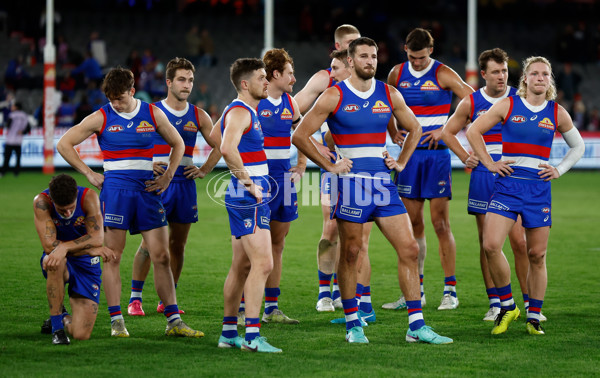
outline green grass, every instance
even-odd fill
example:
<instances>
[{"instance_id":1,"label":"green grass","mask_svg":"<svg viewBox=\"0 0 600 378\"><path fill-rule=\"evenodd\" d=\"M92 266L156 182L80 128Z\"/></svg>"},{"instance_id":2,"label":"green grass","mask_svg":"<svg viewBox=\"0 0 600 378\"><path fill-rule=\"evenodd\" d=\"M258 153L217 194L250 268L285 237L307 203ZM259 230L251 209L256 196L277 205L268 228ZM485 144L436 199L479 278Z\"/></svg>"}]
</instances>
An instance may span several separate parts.
<instances>
[{"instance_id":1,"label":"green grass","mask_svg":"<svg viewBox=\"0 0 600 378\"><path fill-rule=\"evenodd\" d=\"M370 248L372 268L372 297L378 320L365 329L370 345L349 345L344 340L344 325L329 325L329 320L342 314L319 314L314 309L317 294L316 247L321 231L321 212L317 206L300 206L300 219L292 224L285 251L280 308L302 322L296 326L264 324L260 332L285 353L278 355L259 355L215 348L221 329L223 302L222 289L231 259L229 228L225 209L209 200L205 190L206 180L197 180L200 219L192 228L187 247L185 264L177 293L180 307L186 311L184 318L188 324L206 333L200 340L175 339L163 337L165 318L154 311L158 300L150 274L144 290L145 318L124 316L131 336L128 340L110 338L110 324L104 293L91 341L74 341L67 347L51 345L50 336L40 334L40 323L48 317L45 284L39 269L40 244L33 226L32 201L34 195L46 188L50 177L27 171L17 178L10 175L0 179L0 202L2 206L0 221L0 291L3 308L0 324L0 376L265 376L491 376L600 376L600 307L600 221L600 173L572 171L553 183L553 220L548 253L549 284L543 310L548 319L545 337L533 337L526 334L523 319L513 324L506 335L490 336L491 324L480 321L488 306L479 268L476 230L474 218L466 214L467 174L454 171L454 198L451 202L451 222L457 245L457 275L460 306L456 311L436 311L443 287L443 275L437 254L437 241L429 223L426 229L429 253L425 269L425 287L428 303L423 311L427 323L443 334L455 339L454 345L441 346L408 344L404 340L407 324L406 312L380 310L381 304L397 299L399 293L394 252L378 230L373 231ZM123 284L122 309L126 312L133 257L141 236L129 236L121 267ZM522 300L513 271L514 293L518 305L522 308ZM89 185L82 176L74 174L80 185ZM510 247L506 245L507 256L512 265Z\"/></svg>"}]
</instances>

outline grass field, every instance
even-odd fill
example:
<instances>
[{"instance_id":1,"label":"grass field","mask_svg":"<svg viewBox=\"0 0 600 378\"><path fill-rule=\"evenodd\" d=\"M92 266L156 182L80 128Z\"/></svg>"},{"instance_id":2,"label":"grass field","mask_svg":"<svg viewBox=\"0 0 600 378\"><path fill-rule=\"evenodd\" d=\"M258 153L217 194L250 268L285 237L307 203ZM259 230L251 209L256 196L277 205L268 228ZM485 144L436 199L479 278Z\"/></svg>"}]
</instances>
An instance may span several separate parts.
<instances>
[{"instance_id":1,"label":"grass field","mask_svg":"<svg viewBox=\"0 0 600 378\"><path fill-rule=\"evenodd\" d=\"M465 212L468 175L455 170L451 211L451 222L457 246L457 287L460 305L456 311L437 311L443 288L443 274L437 254L437 242L431 226L427 225L428 256L424 281L428 304L423 310L426 322L441 333L454 339L454 344L440 346L406 343L407 316L405 312L381 310L381 304L397 299L399 293L395 254L377 229L372 233L370 248L372 271L372 298L378 321L365 329L370 345L349 345L344 340L344 325L329 325L329 320L342 314L317 313L314 308L317 296L316 247L321 231L320 209L315 206L300 206L300 219L293 223L285 249L280 309L301 322L298 326L263 324L261 333L284 352L279 355L260 355L216 348L223 314L222 287L231 259L229 228L225 209L208 199L205 189L207 180L197 180L200 219L192 228L187 246L186 261L177 293L180 307L186 311L185 322L207 334L204 338L192 340L164 337L165 317L154 311L158 299L150 275L144 290L145 318L125 316L130 339L110 338L110 321L103 292L96 324L90 341L73 341L70 346L52 346L49 335L40 335L40 325L48 316L45 285L39 266L41 247L33 226L32 198L46 187L50 177L27 171L15 179L11 174L0 179L0 202L2 206L0 221L0 299L4 309L0 321L0 376L324 376L600 376L600 175L597 171L569 173L553 183L553 220L548 253L549 284L542 312L548 317L545 337L533 337L526 334L523 318L511 326L506 334L494 337L490 336L491 324L481 320L488 307L479 267L475 220ZM125 313L128 302L132 260L141 236L129 236L121 267L123 290L121 305ZM523 310L521 294L513 271L513 286L516 302ZM81 175L73 174L80 185L89 185ZM507 244L505 250L512 266L512 255Z\"/></svg>"}]
</instances>

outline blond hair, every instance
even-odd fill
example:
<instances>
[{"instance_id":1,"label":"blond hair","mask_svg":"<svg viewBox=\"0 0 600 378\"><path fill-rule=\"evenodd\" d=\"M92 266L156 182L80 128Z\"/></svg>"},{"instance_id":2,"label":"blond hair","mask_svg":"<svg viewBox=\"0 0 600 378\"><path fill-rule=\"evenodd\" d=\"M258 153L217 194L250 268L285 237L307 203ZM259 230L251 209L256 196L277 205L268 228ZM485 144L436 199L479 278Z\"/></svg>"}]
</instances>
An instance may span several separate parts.
<instances>
[{"instance_id":1,"label":"blond hair","mask_svg":"<svg viewBox=\"0 0 600 378\"><path fill-rule=\"evenodd\" d=\"M521 76L518 90L516 94L522 97L526 97L527 91L527 85L526 81L527 73L531 65L535 63L542 63L547 65L550 70L551 75L550 80L550 86L547 91L545 96L546 100L550 101L555 99L557 95L557 92L553 74L552 73L552 68L551 64L547 58L540 56L531 56L523 61L523 71Z\"/></svg>"}]
</instances>

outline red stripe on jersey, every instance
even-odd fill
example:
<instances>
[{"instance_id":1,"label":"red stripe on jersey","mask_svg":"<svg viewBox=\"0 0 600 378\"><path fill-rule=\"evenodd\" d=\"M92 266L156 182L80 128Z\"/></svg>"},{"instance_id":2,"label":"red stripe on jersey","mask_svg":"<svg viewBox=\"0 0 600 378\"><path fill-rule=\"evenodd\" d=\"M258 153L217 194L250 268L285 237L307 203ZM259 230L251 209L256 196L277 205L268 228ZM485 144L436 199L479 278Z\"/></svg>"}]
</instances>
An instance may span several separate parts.
<instances>
[{"instance_id":1,"label":"red stripe on jersey","mask_svg":"<svg viewBox=\"0 0 600 378\"><path fill-rule=\"evenodd\" d=\"M395 85L396 89L397 88L400 81L405 63L401 63L398 70L398 75Z\"/></svg>"},{"instance_id":2,"label":"red stripe on jersey","mask_svg":"<svg viewBox=\"0 0 600 378\"><path fill-rule=\"evenodd\" d=\"M450 110L451 104L444 104L446 105L428 106L411 106L410 108L416 116L423 115L435 115L448 114Z\"/></svg>"},{"instance_id":3,"label":"red stripe on jersey","mask_svg":"<svg viewBox=\"0 0 600 378\"><path fill-rule=\"evenodd\" d=\"M385 144L386 140L386 131L381 133L373 133L351 134L332 134L332 136L336 145L340 146L368 144Z\"/></svg>"},{"instance_id":4,"label":"red stripe on jersey","mask_svg":"<svg viewBox=\"0 0 600 378\"><path fill-rule=\"evenodd\" d=\"M100 108L100 111L103 117L103 123L99 133L99 135L102 134L106 126L107 122L107 117L105 112L104 109Z\"/></svg>"},{"instance_id":5,"label":"red stripe on jersey","mask_svg":"<svg viewBox=\"0 0 600 378\"><path fill-rule=\"evenodd\" d=\"M520 154L535 155L543 157L547 159L550 154L551 148L532 144L522 143L512 143L504 142L502 147L503 153L512 154Z\"/></svg>"},{"instance_id":6,"label":"red stripe on jersey","mask_svg":"<svg viewBox=\"0 0 600 378\"><path fill-rule=\"evenodd\" d=\"M267 160L264 150L259 150L261 151L247 152L240 152L240 153L243 163L253 163L265 161Z\"/></svg>"},{"instance_id":7,"label":"red stripe on jersey","mask_svg":"<svg viewBox=\"0 0 600 378\"><path fill-rule=\"evenodd\" d=\"M151 104L149 106L149 111L153 122L156 130L157 126L157 125L154 114L154 109L155 105Z\"/></svg>"},{"instance_id":8,"label":"red stripe on jersey","mask_svg":"<svg viewBox=\"0 0 600 378\"><path fill-rule=\"evenodd\" d=\"M484 138L485 143L498 142L502 142L502 134L500 133L496 134L483 135L483 140Z\"/></svg>"},{"instance_id":9,"label":"red stripe on jersey","mask_svg":"<svg viewBox=\"0 0 600 378\"><path fill-rule=\"evenodd\" d=\"M165 155L166 155L170 154L171 150L171 146L167 144L155 144L153 150L154 154Z\"/></svg>"},{"instance_id":10,"label":"red stripe on jersey","mask_svg":"<svg viewBox=\"0 0 600 378\"><path fill-rule=\"evenodd\" d=\"M264 137L264 146L267 147L290 147L291 145L291 141L290 137Z\"/></svg>"},{"instance_id":11,"label":"red stripe on jersey","mask_svg":"<svg viewBox=\"0 0 600 378\"><path fill-rule=\"evenodd\" d=\"M506 123L509 119L510 115L511 115L514 104L514 101L512 97L508 97L510 102L509 111L508 109L507 115L506 115L502 124L506 124Z\"/></svg>"},{"instance_id":12,"label":"red stripe on jersey","mask_svg":"<svg viewBox=\"0 0 600 378\"><path fill-rule=\"evenodd\" d=\"M474 101L475 103L473 94L472 92L469 96L470 100L470 105L471 109L470 114L470 120L473 121L475 106Z\"/></svg>"},{"instance_id":13,"label":"red stripe on jersey","mask_svg":"<svg viewBox=\"0 0 600 378\"><path fill-rule=\"evenodd\" d=\"M115 151L109 151L103 150L103 157L106 161L106 159L112 159L137 158L141 157L144 158L152 158L154 153L153 148L147 149L130 149Z\"/></svg>"},{"instance_id":14,"label":"red stripe on jersey","mask_svg":"<svg viewBox=\"0 0 600 378\"><path fill-rule=\"evenodd\" d=\"M84 188L81 199L81 203L80 205L82 208L83 210L83 204L85 200L85 197L88 192L89 188Z\"/></svg>"},{"instance_id":15,"label":"red stripe on jersey","mask_svg":"<svg viewBox=\"0 0 600 378\"><path fill-rule=\"evenodd\" d=\"M335 109L331 114L333 115L336 114L339 108L342 103L343 97L343 92L340 87L336 85L337 86L333 86L338 90L340 96L339 101Z\"/></svg>"}]
</instances>

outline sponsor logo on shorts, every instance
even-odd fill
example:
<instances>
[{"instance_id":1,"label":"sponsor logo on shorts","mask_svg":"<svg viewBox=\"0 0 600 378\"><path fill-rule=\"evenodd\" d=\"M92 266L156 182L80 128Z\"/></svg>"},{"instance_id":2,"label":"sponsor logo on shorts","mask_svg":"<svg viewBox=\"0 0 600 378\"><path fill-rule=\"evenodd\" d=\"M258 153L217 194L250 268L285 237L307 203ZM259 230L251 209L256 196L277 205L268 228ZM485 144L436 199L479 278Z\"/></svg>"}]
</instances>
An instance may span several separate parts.
<instances>
[{"instance_id":1,"label":"sponsor logo on shorts","mask_svg":"<svg viewBox=\"0 0 600 378\"><path fill-rule=\"evenodd\" d=\"M270 222L269 218L265 216L261 216L261 223L264 225L268 225Z\"/></svg>"},{"instance_id":2,"label":"sponsor logo on shorts","mask_svg":"<svg viewBox=\"0 0 600 378\"><path fill-rule=\"evenodd\" d=\"M543 207L541 211L546 214L550 213L550 208L546 207Z\"/></svg>"},{"instance_id":3,"label":"sponsor logo on shorts","mask_svg":"<svg viewBox=\"0 0 600 378\"><path fill-rule=\"evenodd\" d=\"M549 219L549 215L544 218L544 222L547 222Z\"/></svg>"},{"instance_id":4,"label":"sponsor logo on shorts","mask_svg":"<svg viewBox=\"0 0 600 378\"><path fill-rule=\"evenodd\" d=\"M494 200L492 200L489 205L489 208L495 209L503 211L507 211L510 210L509 206L506 205L498 201Z\"/></svg>"},{"instance_id":5,"label":"sponsor logo on shorts","mask_svg":"<svg viewBox=\"0 0 600 378\"><path fill-rule=\"evenodd\" d=\"M117 224L123 224L123 219L124 219L122 215L109 214L107 213L104 218L105 220L105 222L109 222Z\"/></svg>"},{"instance_id":6,"label":"sponsor logo on shorts","mask_svg":"<svg viewBox=\"0 0 600 378\"><path fill-rule=\"evenodd\" d=\"M439 194L440 194L444 193L446 188L441 188L443 189L439 190Z\"/></svg>"},{"instance_id":7,"label":"sponsor logo on shorts","mask_svg":"<svg viewBox=\"0 0 600 378\"><path fill-rule=\"evenodd\" d=\"M113 125L109 127L108 126L107 131L112 132L120 132L124 130L123 126L119 125Z\"/></svg>"},{"instance_id":8,"label":"sponsor logo on shorts","mask_svg":"<svg viewBox=\"0 0 600 378\"><path fill-rule=\"evenodd\" d=\"M93 265L99 264L100 260L100 257L96 256L90 259L90 264Z\"/></svg>"},{"instance_id":9,"label":"sponsor logo on shorts","mask_svg":"<svg viewBox=\"0 0 600 378\"><path fill-rule=\"evenodd\" d=\"M252 225L252 219L248 218L246 219L244 219L244 224L245 228L250 228Z\"/></svg>"},{"instance_id":10,"label":"sponsor logo on shorts","mask_svg":"<svg viewBox=\"0 0 600 378\"><path fill-rule=\"evenodd\" d=\"M404 194L410 194L412 191L412 186L406 185L397 185L398 191L399 193Z\"/></svg>"},{"instance_id":11,"label":"sponsor logo on shorts","mask_svg":"<svg viewBox=\"0 0 600 378\"><path fill-rule=\"evenodd\" d=\"M444 180L441 180L438 182L438 186L444 186L448 183Z\"/></svg>"},{"instance_id":12,"label":"sponsor logo on shorts","mask_svg":"<svg viewBox=\"0 0 600 378\"><path fill-rule=\"evenodd\" d=\"M471 207L479 209L486 210L488 206L488 204L486 201L482 201L470 199L468 201L468 206Z\"/></svg>"},{"instance_id":13,"label":"sponsor logo on shorts","mask_svg":"<svg viewBox=\"0 0 600 378\"><path fill-rule=\"evenodd\" d=\"M359 218L362 216L362 209L357 209L342 205L340 208L340 213L347 216Z\"/></svg>"},{"instance_id":14,"label":"sponsor logo on shorts","mask_svg":"<svg viewBox=\"0 0 600 378\"><path fill-rule=\"evenodd\" d=\"M348 104L350 105L346 105L343 109L344 112L352 113L357 111L361 109L360 108L358 105L354 104Z\"/></svg>"},{"instance_id":15,"label":"sponsor logo on shorts","mask_svg":"<svg viewBox=\"0 0 600 378\"><path fill-rule=\"evenodd\" d=\"M96 291L100 290L99 289L99 286L96 284L92 284L92 289Z\"/></svg>"},{"instance_id":16,"label":"sponsor logo on shorts","mask_svg":"<svg viewBox=\"0 0 600 378\"><path fill-rule=\"evenodd\" d=\"M527 118L521 115L516 115L512 117L511 118L511 122L516 123L522 123L526 121L527 119Z\"/></svg>"}]
</instances>

